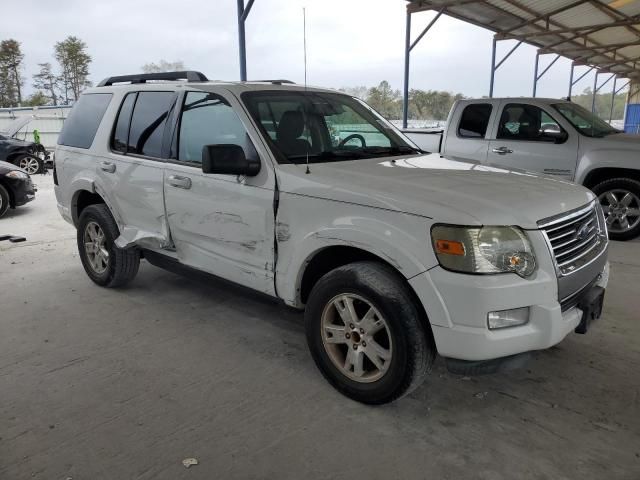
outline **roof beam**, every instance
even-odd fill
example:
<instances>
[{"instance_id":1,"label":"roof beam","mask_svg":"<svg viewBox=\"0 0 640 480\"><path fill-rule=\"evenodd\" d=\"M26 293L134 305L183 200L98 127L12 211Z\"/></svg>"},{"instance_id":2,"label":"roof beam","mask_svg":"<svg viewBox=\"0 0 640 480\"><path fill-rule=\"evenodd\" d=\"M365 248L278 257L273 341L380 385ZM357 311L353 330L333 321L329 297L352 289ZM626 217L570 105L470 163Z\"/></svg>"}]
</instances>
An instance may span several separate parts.
<instances>
[{"instance_id":1,"label":"roof beam","mask_svg":"<svg viewBox=\"0 0 640 480\"><path fill-rule=\"evenodd\" d=\"M511 28L502 31L502 33L508 33L512 31L516 30L543 20L549 21L550 18L558 14L576 7L583 4L589 0L579 0L575 2L552 11L547 13L538 15L531 19L525 21Z\"/></svg>"},{"instance_id":2,"label":"roof beam","mask_svg":"<svg viewBox=\"0 0 640 480\"><path fill-rule=\"evenodd\" d=\"M551 30L552 29L541 31L518 35L510 34L511 33L498 34L502 37L507 38L517 38L522 36L531 37L535 37L555 35L570 33L574 33L583 32L582 35L578 35L578 37L600 30L615 27L640 24L640 16L635 16L609 23L583 26L579 27L567 27ZM586 29L590 33L583 33ZM510 0L508 3L512 3Z\"/></svg>"}]
</instances>

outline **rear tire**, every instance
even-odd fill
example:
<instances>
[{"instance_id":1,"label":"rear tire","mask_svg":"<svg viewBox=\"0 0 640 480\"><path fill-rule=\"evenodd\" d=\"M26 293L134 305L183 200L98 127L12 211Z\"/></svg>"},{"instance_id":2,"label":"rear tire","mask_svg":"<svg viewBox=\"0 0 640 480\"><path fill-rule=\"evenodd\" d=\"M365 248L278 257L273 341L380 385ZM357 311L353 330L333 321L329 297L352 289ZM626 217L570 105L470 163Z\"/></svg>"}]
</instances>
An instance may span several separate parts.
<instances>
[{"instance_id":1,"label":"rear tire","mask_svg":"<svg viewBox=\"0 0 640 480\"><path fill-rule=\"evenodd\" d=\"M365 261L350 264L337 268L323 276L312 289L305 311L305 325L307 341L314 361L324 376L338 391L357 401L368 404L382 404L390 402L410 392L423 382L430 370L435 356L435 349L430 330L423 325L420 312L409 292L405 281L391 267L375 262Z\"/></svg>"},{"instance_id":2,"label":"rear tire","mask_svg":"<svg viewBox=\"0 0 640 480\"><path fill-rule=\"evenodd\" d=\"M640 182L636 180L628 178L614 178L602 182L593 187L592 190L597 195L605 213L607 220L607 226L610 240L626 241L640 236Z\"/></svg>"},{"instance_id":3,"label":"rear tire","mask_svg":"<svg viewBox=\"0 0 640 480\"><path fill-rule=\"evenodd\" d=\"M0 218L4 216L5 212L6 213L10 206L10 199L9 194L5 188L1 185L0 186Z\"/></svg>"},{"instance_id":4,"label":"rear tire","mask_svg":"<svg viewBox=\"0 0 640 480\"><path fill-rule=\"evenodd\" d=\"M88 276L98 285L111 288L123 286L132 280L137 275L140 259L140 251L136 248L121 249L114 244L119 235L119 229L108 208L105 204L97 204L86 207L80 215L77 233L77 241L80 257L84 268Z\"/></svg>"}]
</instances>

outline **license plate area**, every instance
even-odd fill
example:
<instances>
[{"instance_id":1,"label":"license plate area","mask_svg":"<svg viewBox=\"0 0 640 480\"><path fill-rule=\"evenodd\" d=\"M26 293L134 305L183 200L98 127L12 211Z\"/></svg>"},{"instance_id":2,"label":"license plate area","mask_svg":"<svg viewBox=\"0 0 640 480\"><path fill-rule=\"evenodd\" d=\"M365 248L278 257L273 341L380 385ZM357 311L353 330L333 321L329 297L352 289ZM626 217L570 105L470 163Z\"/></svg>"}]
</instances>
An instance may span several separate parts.
<instances>
[{"instance_id":1,"label":"license plate area","mask_svg":"<svg viewBox=\"0 0 640 480\"><path fill-rule=\"evenodd\" d=\"M588 330L590 323L600 317L602 313L604 299L605 289L601 287L594 286L583 296L578 304L578 308L583 311L581 320L575 330L576 333L585 334Z\"/></svg>"}]
</instances>

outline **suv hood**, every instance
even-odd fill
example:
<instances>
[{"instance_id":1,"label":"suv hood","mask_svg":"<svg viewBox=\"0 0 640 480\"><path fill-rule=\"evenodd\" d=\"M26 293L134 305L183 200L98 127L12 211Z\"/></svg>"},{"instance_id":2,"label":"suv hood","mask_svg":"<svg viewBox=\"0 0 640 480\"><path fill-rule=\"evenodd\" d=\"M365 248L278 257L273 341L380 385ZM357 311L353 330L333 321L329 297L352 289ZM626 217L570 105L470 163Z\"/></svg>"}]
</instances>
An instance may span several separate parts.
<instances>
[{"instance_id":1,"label":"suv hood","mask_svg":"<svg viewBox=\"0 0 640 480\"><path fill-rule=\"evenodd\" d=\"M444 159L438 153L418 156L377 158L316 164L310 164L310 174L305 174L305 165L279 165L280 187L283 192L357 204L423 216L439 222L474 225L517 225L526 229L537 229L537 221L583 206L596 197L589 190L573 183L525 171L511 170Z\"/></svg>"}]
</instances>

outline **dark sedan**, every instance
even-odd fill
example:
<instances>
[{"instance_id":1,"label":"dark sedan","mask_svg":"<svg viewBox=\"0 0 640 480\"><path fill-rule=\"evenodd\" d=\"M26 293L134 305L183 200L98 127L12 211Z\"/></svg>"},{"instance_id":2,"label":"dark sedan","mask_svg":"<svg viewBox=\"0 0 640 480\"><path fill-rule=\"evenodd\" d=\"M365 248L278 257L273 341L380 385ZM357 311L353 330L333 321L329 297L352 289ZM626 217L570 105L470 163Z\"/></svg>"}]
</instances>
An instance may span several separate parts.
<instances>
[{"instance_id":1,"label":"dark sedan","mask_svg":"<svg viewBox=\"0 0 640 480\"><path fill-rule=\"evenodd\" d=\"M24 205L35 198L36 187L32 182L30 176L24 171L11 163L0 161L0 218L4 215L9 208L15 208Z\"/></svg>"}]
</instances>

